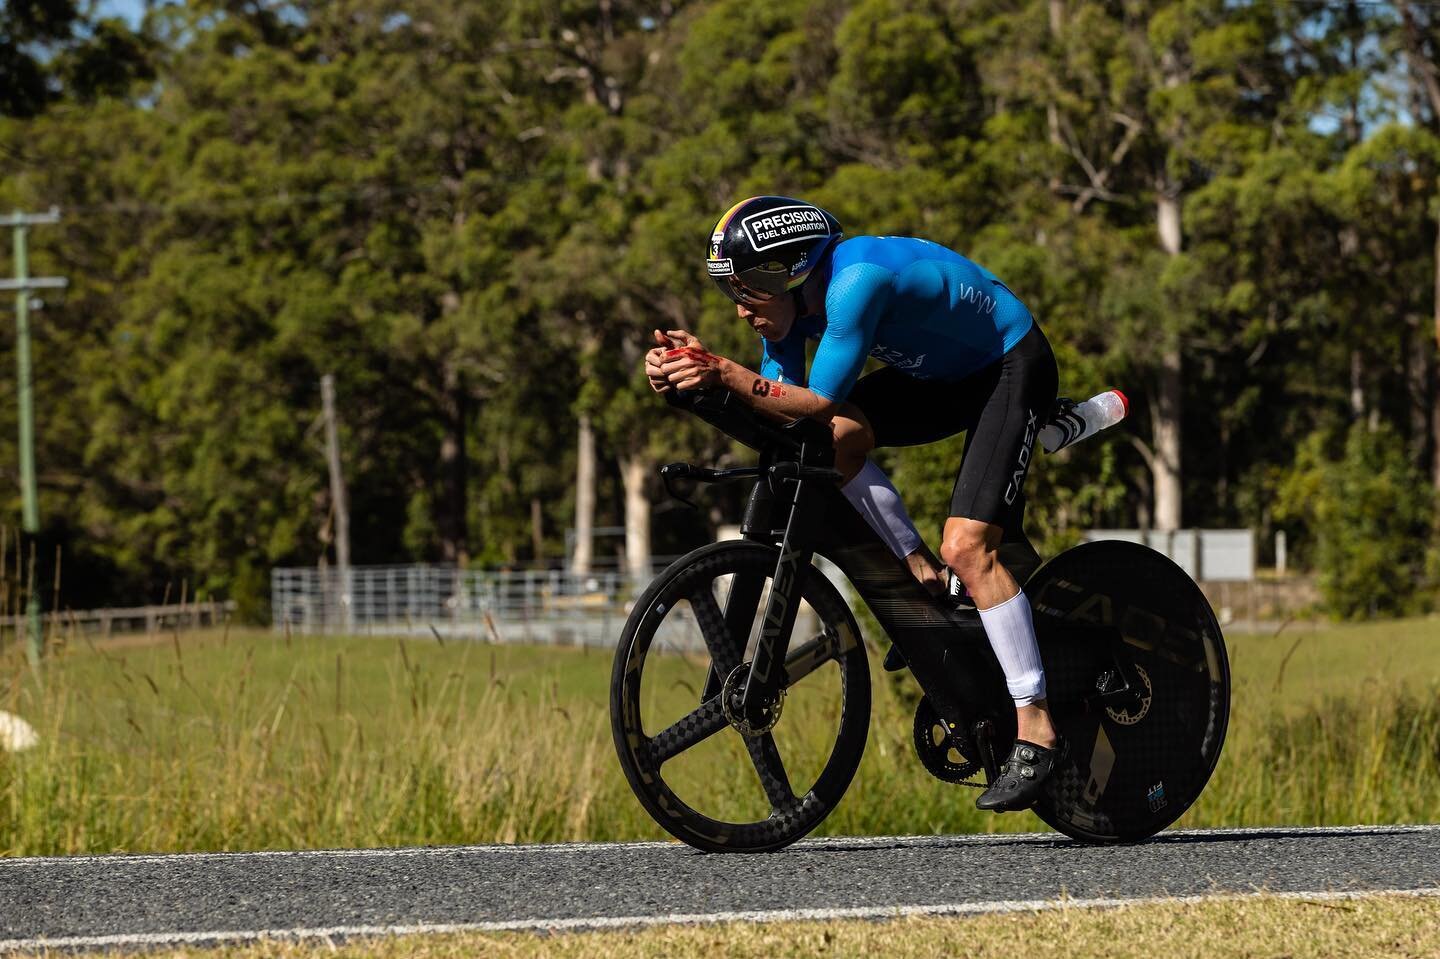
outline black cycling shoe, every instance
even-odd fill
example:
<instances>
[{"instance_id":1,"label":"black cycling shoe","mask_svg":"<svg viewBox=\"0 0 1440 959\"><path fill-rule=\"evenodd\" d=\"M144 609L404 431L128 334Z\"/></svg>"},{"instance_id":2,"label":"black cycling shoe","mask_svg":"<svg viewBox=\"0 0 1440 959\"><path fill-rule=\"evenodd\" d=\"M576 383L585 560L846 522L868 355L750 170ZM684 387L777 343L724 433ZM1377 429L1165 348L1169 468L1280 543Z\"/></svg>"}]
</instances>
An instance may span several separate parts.
<instances>
[{"instance_id":1,"label":"black cycling shoe","mask_svg":"<svg viewBox=\"0 0 1440 959\"><path fill-rule=\"evenodd\" d=\"M1065 757L1067 750L1065 741L1061 738L1053 748L1047 748L1022 740L1017 740L1006 763L1002 764L999 776L975 802L978 809L997 812L1021 810L1032 806L1040 796L1044 782Z\"/></svg>"}]
</instances>

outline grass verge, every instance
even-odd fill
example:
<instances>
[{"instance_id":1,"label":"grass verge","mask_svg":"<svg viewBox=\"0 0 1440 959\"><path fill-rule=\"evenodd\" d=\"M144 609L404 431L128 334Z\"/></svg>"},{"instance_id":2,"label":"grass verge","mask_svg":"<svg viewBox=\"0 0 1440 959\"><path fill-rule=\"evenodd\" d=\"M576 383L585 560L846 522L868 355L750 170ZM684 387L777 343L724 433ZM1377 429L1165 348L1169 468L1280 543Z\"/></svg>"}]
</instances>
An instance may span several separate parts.
<instances>
[{"instance_id":1,"label":"grass verge","mask_svg":"<svg viewBox=\"0 0 1440 959\"><path fill-rule=\"evenodd\" d=\"M653 839L665 837L634 801L614 759L606 708L611 656L603 651L424 640L340 639L218 632L169 636L160 644L70 648L50 661L40 686L16 657L0 664L0 708L23 716L40 730L41 746L19 755L0 754L0 855L279 849L462 843ZM1236 695L1228 743L1210 788L1180 824L1187 826L1440 822L1440 620L1413 621L1230 638ZM974 792L929 779L913 756L908 681L892 682L873 663L874 715L865 758L852 789L820 833L845 835L1024 831L1044 829L1032 815L988 816L973 809ZM787 722L803 729L798 705Z\"/></svg>"},{"instance_id":2,"label":"grass verge","mask_svg":"<svg viewBox=\"0 0 1440 959\"><path fill-rule=\"evenodd\" d=\"M147 956L253 959L307 959L319 956L434 959L481 956L617 959L724 955L733 959L871 955L904 956L964 955L973 959L1004 959L1036 953L1121 959L1211 959L1218 956L1281 957L1288 959L1405 959L1440 955L1440 898L1389 895L1338 900L1267 897L1195 900L1094 909L1060 907L1044 911L956 917L655 927L639 930L541 935L527 933L423 935L332 942L327 940L271 941L234 947L146 951Z\"/></svg>"}]
</instances>

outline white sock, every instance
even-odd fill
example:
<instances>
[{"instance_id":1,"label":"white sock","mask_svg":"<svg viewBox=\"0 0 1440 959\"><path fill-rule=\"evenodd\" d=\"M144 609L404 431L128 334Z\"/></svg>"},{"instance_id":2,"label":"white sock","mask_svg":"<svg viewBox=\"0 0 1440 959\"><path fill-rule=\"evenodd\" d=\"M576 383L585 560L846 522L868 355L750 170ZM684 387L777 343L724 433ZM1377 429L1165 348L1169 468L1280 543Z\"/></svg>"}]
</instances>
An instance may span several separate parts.
<instances>
[{"instance_id":1,"label":"white sock","mask_svg":"<svg viewBox=\"0 0 1440 959\"><path fill-rule=\"evenodd\" d=\"M841 488L845 496L898 558L903 559L920 547L922 541L904 506L899 494L884 472L872 461L867 460L858 474Z\"/></svg>"},{"instance_id":2,"label":"white sock","mask_svg":"<svg viewBox=\"0 0 1440 959\"><path fill-rule=\"evenodd\" d=\"M1022 590L1015 596L991 608L978 611L988 639L1002 667L1010 694L1017 706L1029 705L1046 697L1046 682L1034 629L1030 605Z\"/></svg>"}]
</instances>

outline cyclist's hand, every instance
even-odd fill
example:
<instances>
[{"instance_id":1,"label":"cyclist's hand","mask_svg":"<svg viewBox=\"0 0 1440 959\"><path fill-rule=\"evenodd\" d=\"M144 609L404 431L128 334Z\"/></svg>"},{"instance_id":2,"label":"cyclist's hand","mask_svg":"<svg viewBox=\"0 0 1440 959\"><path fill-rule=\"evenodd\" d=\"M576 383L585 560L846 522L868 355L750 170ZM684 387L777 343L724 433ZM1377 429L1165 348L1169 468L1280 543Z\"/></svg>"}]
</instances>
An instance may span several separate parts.
<instances>
[{"instance_id":1,"label":"cyclist's hand","mask_svg":"<svg viewBox=\"0 0 1440 959\"><path fill-rule=\"evenodd\" d=\"M646 353L645 360L645 371L653 390L659 393L665 393L672 389L664 373L661 368L664 361L664 354L672 345L670 340L658 330L653 330L653 336L657 345Z\"/></svg>"},{"instance_id":2,"label":"cyclist's hand","mask_svg":"<svg viewBox=\"0 0 1440 959\"><path fill-rule=\"evenodd\" d=\"M687 348L704 352L705 348L702 342L690 332L683 330L670 330L665 334L668 339L668 345L672 348Z\"/></svg>"},{"instance_id":3,"label":"cyclist's hand","mask_svg":"<svg viewBox=\"0 0 1440 959\"><path fill-rule=\"evenodd\" d=\"M685 345L665 350L661 370L670 385L679 390L693 390L721 386L720 366L724 359L705 351L699 340L685 333ZM675 340L678 331L671 331L669 335Z\"/></svg>"}]
</instances>

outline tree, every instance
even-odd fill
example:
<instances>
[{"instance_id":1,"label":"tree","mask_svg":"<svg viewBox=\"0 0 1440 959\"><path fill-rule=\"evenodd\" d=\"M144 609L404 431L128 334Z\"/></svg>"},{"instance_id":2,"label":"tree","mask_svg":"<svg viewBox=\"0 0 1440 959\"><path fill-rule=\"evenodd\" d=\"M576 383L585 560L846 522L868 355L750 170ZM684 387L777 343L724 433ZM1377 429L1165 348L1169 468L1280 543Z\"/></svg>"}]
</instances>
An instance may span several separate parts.
<instances>
[{"instance_id":1,"label":"tree","mask_svg":"<svg viewBox=\"0 0 1440 959\"><path fill-rule=\"evenodd\" d=\"M152 59L156 51L147 38L130 30L123 21L113 18L88 19L72 0L12 0L0 8L0 116L29 117L39 114L52 102L65 99L88 103L102 97L122 97L131 92L137 82L154 78Z\"/></svg>"},{"instance_id":2,"label":"tree","mask_svg":"<svg viewBox=\"0 0 1440 959\"><path fill-rule=\"evenodd\" d=\"M1381 614L1405 614L1425 606L1427 545L1435 500L1422 475L1389 428L1371 429L1364 423L1351 424L1337 456L1325 433L1314 433L1299 449L1295 468L1280 491L1279 507L1283 518L1307 520L1315 538L1315 562L1320 572L1320 589L1332 614L1348 620Z\"/></svg>"}]
</instances>

